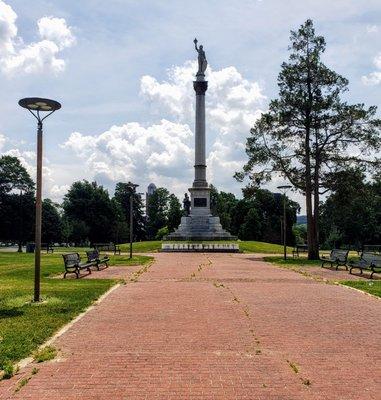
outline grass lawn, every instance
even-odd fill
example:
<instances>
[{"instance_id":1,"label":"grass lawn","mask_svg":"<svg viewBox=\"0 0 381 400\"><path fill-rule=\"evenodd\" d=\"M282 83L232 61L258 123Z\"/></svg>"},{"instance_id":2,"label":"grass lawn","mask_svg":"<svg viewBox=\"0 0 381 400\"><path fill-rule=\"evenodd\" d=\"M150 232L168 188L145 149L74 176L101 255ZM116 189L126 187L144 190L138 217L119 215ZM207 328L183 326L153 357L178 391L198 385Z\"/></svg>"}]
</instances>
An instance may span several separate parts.
<instances>
[{"instance_id":1,"label":"grass lawn","mask_svg":"<svg viewBox=\"0 0 381 400\"><path fill-rule=\"evenodd\" d=\"M1 253L0 255L0 370L5 369L8 365L30 355L41 344L61 327L83 311L112 286L116 284L114 280L97 279L88 280L84 279L51 279L50 276L64 272L61 253L47 254L42 253L41 264L41 296L44 301L40 303L32 303L33 293L34 265L34 254L16 253ZM143 264L150 261L151 257L136 256L130 261L127 256L111 256L111 265L132 265Z\"/></svg>"},{"instance_id":2,"label":"grass lawn","mask_svg":"<svg viewBox=\"0 0 381 400\"><path fill-rule=\"evenodd\" d=\"M239 244L241 250L245 253L267 253L272 254L283 253L283 246L281 245L262 242L254 241L221 241L221 243L235 243ZM157 252L161 247L161 243L187 243L193 241L145 241L143 242L137 242L133 243L133 252L143 253L148 252ZM123 252L129 252L129 243L124 244L120 244L120 247ZM194 243L218 243L218 241L194 241ZM292 253L292 248L288 246L288 251Z\"/></svg>"},{"instance_id":3,"label":"grass lawn","mask_svg":"<svg viewBox=\"0 0 381 400\"><path fill-rule=\"evenodd\" d=\"M319 266L321 265L321 261L317 260L308 260L308 259L304 257L296 258L292 258L292 256L284 261L283 257L275 256L265 256L264 260L271 263L286 267L288 266L292 267L299 266Z\"/></svg>"},{"instance_id":4,"label":"grass lawn","mask_svg":"<svg viewBox=\"0 0 381 400\"><path fill-rule=\"evenodd\" d=\"M339 283L358 289L376 296L381 297L381 280L375 280L373 281L343 281Z\"/></svg>"}]
</instances>

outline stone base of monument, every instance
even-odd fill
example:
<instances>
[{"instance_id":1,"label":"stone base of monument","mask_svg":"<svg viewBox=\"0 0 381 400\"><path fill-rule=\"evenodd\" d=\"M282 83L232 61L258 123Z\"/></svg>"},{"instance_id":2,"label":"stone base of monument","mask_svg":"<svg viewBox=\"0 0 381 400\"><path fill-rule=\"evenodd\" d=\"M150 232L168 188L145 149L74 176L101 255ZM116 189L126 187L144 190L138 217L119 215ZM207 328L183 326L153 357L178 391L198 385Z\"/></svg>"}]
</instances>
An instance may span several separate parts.
<instances>
[{"instance_id":1,"label":"stone base of monument","mask_svg":"<svg viewBox=\"0 0 381 400\"><path fill-rule=\"evenodd\" d=\"M166 239L171 240L234 240L238 239L222 228L219 217L215 217L210 215L191 215L193 216L182 217L180 226L172 233L169 234Z\"/></svg>"},{"instance_id":2,"label":"stone base of monument","mask_svg":"<svg viewBox=\"0 0 381 400\"><path fill-rule=\"evenodd\" d=\"M160 251L163 252L210 252L239 253L239 244L225 243L223 244L219 243L217 244L211 243L163 243Z\"/></svg>"}]
</instances>

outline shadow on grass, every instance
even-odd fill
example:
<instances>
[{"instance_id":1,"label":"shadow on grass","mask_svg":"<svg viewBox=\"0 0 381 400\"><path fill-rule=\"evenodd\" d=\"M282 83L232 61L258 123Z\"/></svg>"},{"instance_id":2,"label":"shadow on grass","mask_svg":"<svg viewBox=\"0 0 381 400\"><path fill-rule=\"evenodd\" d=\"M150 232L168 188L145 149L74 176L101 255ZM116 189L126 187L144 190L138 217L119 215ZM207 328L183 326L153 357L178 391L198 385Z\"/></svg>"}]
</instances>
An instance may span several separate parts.
<instances>
[{"instance_id":1,"label":"shadow on grass","mask_svg":"<svg viewBox=\"0 0 381 400\"><path fill-rule=\"evenodd\" d=\"M0 319L15 317L16 317L20 316L24 314L24 312L16 309L0 309Z\"/></svg>"}]
</instances>

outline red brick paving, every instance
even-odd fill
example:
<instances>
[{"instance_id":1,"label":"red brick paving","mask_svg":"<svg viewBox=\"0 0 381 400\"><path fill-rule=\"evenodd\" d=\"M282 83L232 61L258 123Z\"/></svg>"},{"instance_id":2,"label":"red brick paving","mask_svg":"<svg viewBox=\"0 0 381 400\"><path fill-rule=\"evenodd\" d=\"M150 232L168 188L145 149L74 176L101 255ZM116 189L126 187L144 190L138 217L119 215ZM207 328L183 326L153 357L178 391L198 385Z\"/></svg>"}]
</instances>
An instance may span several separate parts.
<instances>
[{"instance_id":1,"label":"red brick paving","mask_svg":"<svg viewBox=\"0 0 381 400\"><path fill-rule=\"evenodd\" d=\"M39 399L261 399L265 400L318 399L375 400L380 398L381 354L380 346L381 332L380 328L381 302L377 299L343 287L321 283L289 270L278 268L247 255L207 254L157 254L155 263L134 283L130 283L117 289L56 341L55 345L61 352L59 360L38 365L39 371L18 393L12 394L18 379L30 375L32 365L10 381L0 383L0 398Z\"/></svg>"}]
</instances>

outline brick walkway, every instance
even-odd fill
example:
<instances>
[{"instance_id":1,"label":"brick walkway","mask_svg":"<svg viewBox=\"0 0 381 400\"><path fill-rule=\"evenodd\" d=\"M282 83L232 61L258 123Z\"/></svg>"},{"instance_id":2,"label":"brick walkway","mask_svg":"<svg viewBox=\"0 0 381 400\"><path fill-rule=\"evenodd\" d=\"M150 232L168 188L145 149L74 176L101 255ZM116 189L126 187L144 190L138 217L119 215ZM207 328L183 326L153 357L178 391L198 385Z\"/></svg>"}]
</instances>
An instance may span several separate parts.
<instances>
[{"instance_id":1,"label":"brick walkway","mask_svg":"<svg viewBox=\"0 0 381 400\"><path fill-rule=\"evenodd\" d=\"M157 254L155 263L133 283L118 288L55 342L55 346L60 349L60 357L54 361L38 365L39 371L17 394L13 393L19 379L31 376L32 364L16 377L0 383L0 398L39 399L132 399L242 399L255 400L328 399L363 400L380 398L381 354L381 303L378 299L343 287L321 283L292 271L278 268L247 255L199 254Z\"/></svg>"}]
</instances>

